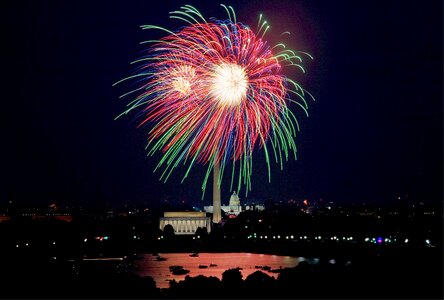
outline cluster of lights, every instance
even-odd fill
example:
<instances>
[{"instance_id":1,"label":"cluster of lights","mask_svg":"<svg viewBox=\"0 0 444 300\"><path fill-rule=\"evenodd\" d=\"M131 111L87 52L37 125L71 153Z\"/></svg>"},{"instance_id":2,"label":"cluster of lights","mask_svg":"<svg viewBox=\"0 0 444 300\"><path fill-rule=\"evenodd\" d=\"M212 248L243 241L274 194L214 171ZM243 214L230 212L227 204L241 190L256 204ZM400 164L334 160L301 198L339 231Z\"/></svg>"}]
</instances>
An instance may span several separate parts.
<instances>
[{"instance_id":1,"label":"cluster of lights","mask_svg":"<svg viewBox=\"0 0 444 300\"><path fill-rule=\"evenodd\" d=\"M384 237L371 238L367 237L363 240L366 242L377 244L387 243L391 243L395 241L396 241L396 239L392 240L392 238L382 238ZM408 241L408 239L406 239L406 244Z\"/></svg>"},{"instance_id":2,"label":"cluster of lights","mask_svg":"<svg viewBox=\"0 0 444 300\"><path fill-rule=\"evenodd\" d=\"M343 236L342 239L344 241L352 241L355 239L351 236L348 237L344 236ZM269 238L275 239L279 239L284 238L283 236L279 235L274 235ZM291 240L295 239L295 236L293 235L287 235L286 234L285 239L290 240L291 238ZM330 236L330 240L339 241L341 240L341 238L336 236L332 236L331 238ZM252 234L247 236L248 239L253 238L257 238L257 234L255 233ZM309 237L305 235L303 236L299 236L299 240L305 240L309 239ZM314 240L322 240L322 236L319 235L314 237ZM262 239L266 239L269 237L267 236L260 235L259 238Z\"/></svg>"},{"instance_id":3,"label":"cluster of lights","mask_svg":"<svg viewBox=\"0 0 444 300\"><path fill-rule=\"evenodd\" d=\"M107 236L99 236L95 237L95 240L104 241L102 240L107 240L110 238ZM83 240L86 242L87 240L88 239Z\"/></svg>"}]
</instances>

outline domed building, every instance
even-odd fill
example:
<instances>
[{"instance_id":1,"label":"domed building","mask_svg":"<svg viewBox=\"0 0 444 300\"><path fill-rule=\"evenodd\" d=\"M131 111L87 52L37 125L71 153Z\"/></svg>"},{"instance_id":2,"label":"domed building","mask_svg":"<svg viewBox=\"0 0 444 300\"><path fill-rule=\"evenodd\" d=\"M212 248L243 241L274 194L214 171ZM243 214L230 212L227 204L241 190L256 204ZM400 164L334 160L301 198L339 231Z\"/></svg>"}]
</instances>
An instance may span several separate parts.
<instances>
[{"instance_id":1,"label":"domed building","mask_svg":"<svg viewBox=\"0 0 444 300\"><path fill-rule=\"evenodd\" d=\"M227 216L236 217L241 211L242 213L242 209L239 196L237 194L235 190L232 195L230 197L229 204L227 205L222 205L221 208L224 211ZM213 206L204 206L204 208L205 212L209 213L213 213Z\"/></svg>"}]
</instances>

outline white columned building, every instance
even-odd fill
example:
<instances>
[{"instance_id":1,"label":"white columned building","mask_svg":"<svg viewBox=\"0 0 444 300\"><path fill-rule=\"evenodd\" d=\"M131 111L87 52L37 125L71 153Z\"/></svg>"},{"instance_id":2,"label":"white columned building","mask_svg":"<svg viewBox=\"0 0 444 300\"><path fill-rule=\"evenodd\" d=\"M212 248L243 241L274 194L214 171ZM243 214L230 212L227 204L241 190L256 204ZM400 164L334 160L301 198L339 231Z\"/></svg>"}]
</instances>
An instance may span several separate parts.
<instances>
[{"instance_id":1,"label":"white columned building","mask_svg":"<svg viewBox=\"0 0 444 300\"><path fill-rule=\"evenodd\" d=\"M164 212L164 217L160 217L159 228L163 231L166 225L171 225L174 229L175 235L194 235L198 227L205 228L209 234L211 231L211 221L210 217L206 217L206 212Z\"/></svg>"}]
</instances>

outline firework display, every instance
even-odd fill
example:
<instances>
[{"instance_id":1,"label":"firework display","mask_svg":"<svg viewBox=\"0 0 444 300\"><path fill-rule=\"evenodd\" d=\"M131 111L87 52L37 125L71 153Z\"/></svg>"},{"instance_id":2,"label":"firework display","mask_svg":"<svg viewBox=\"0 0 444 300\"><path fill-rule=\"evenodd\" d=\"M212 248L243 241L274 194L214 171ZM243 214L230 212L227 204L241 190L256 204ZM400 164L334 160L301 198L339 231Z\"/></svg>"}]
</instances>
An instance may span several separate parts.
<instances>
[{"instance_id":1,"label":"firework display","mask_svg":"<svg viewBox=\"0 0 444 300\"><path fill-rule=\"evenodd\" d=\"M228 20L205 19L199 11L190 5L185 5L179 10L170 13L170 17L187 22L187 25L173 32L159 26L145 25L141 29L158 29L166 34L159 39L142 42L150 44L144 56L134 62L139 65L132 75L116 83L132 79L137 88L120 97L133 97L127 108L119 117L136 109L141 119L140 126L145 125L149 127L147 148L149 156L159 151L163 154L156 168L162 170L161 179L165 181L180 164L186 164L185 180L195 163L208 167L201 189L205 190L209 175L214 166L220 166L219 186L226 166L230 166L231 190L236 179L238 192L244 186L246 192L251 189L251 180L253 153L256 148L264 150L270 180L270 161L272 157L283 169L283 164L291 155L296 159L295 133L299 130L298 120L288 106L292 103L302 109L308 117L306 97L313 97L295 81L285 76L283 72L284 67L295 66L303 72L302 57L311 57L308 53L289 50L281 43L271 47L263 37L269 28L261 14L255 32L249 27L237 21L233 8L222 5L228 15Z\"/></svg>"}]
</instances>

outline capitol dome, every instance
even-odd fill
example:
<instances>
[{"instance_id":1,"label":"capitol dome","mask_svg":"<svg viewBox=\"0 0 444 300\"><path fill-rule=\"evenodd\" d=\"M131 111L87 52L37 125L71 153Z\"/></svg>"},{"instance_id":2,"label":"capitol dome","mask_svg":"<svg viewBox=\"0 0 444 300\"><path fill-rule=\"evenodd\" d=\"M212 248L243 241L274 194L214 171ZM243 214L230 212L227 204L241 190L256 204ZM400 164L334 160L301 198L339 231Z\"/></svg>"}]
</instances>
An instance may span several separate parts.
<instances>
[{"instance_id":1,"label":"capitol dome","mask_svg":"<svg viewBox=\"0 0 444 300\"><path fill-rule=\"evenodd\" d=\"M229 205L232 206L239 206L240 204L240 199L238 195L237 196L236 191L234 191L230 198Z\"/></svg>"}]
</instances>

